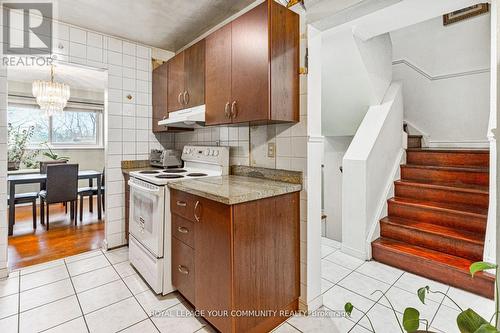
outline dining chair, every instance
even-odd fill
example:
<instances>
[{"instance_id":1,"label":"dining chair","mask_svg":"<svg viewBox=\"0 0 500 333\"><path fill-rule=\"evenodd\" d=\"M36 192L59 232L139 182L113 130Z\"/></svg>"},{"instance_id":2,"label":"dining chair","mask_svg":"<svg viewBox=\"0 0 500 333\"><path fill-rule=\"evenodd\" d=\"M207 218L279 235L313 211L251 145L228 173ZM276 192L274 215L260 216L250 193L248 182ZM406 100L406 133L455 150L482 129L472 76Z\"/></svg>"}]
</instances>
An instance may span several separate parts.
<instances>
[{"instance_id":1,"label":"dining chair","mask_svg":"<svg viewBox=\"0 0 500 333\"><path fill-rule=\"evenodd\" d=\"M40 191L39 195L41 200L41 223L45 225L45 217L46 219L46 229L49 230L49 204L69 202L71 203L70 210L70 218L75 220L75 226L77 222L76 213L76 206L78 186L78 164L56 164L47 166L45 188L45 190Z\"/></svg>"},{"instance_id":2,"label":"dining chair","mask_svg":"<svg viewBox=\"0 0 500 333\"><path fill-rule=\"evenodd\" d=\"M29 192L27 193L23 193L15 194L14 201L14 205L20 204L31 203L32 205L33 227L35 231L37 227L37 204L38 192ZM7 204L9 204L9 202L10 196L7 196ZM15 224L15 221L12 221L13 224Z\"/></svg>"},{"instance_id":3,"label":"dining chair","mask_svg":"<svg viewBox=\"0 0 500 333\"><path fill-rule=\"evenodd\" d=\"M97 186L89 187L78 188L79 203L80 201L79 207L80 221L83 221L83 202L84 197L89 196L89 212L93 212L93 195L97 196L98 189ZM103 210L105 210L104 205L105 207L105 185L104 187L105 179L105 169L103 169L101 180L101 201L102 205L101 206Z\"/></svg>"},{"instance_id":4,"label":"dining chair","mask_svg":"<svg viewBox=\"0 0 500 333\"><path fill-rule=\"evenodd\" d=\"M46 174L47 172L47 167L51 165L63 164L67 164L67 161L65 160L53 160L51 161L40 161L39 164L40 173L42 174Z\"/></svg>"}]
</instances>

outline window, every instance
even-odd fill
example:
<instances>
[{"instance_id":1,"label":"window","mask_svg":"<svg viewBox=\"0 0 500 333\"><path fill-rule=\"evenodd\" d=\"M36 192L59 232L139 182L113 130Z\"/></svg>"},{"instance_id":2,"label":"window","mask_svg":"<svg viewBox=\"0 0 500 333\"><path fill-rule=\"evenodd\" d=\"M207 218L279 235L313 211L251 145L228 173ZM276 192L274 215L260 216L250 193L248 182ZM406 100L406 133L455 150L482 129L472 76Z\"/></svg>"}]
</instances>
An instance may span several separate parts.
<instances>
[{"instance_id":1,"label":"window","mask_svg":"<svg viewBox=\"0 0 500 333\"><path fill-rule=\"evenodd\" d=\"M98 104L81 103L69 102L62 115L47 117L32 100L29 102L23 101L19 101L9 98L8 113L8 121L14 127L23 129L33 127L34 132L29 144L33 148L39 147L42 143L47 143L51 146L57 148L81 148L85 147L92 148L103 146L103 128L102 114L103 106Z\"/></svg>"}]
</instances>

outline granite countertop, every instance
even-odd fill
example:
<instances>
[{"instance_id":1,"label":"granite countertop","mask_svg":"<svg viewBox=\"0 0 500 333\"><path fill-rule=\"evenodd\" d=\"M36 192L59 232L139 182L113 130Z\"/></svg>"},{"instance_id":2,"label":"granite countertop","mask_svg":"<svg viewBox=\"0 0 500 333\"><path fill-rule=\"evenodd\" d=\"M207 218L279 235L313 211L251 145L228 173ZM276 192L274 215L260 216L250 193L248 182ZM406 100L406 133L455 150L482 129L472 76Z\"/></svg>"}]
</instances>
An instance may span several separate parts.
<instances>
[{"instance_id":1,"label":"granite countertop","mask_svg":"<svg viewBox=\"0 0 500 333\"><path fill-rule=\"evenodd\" d=\"M121 166L123 175L124 174L128 174L133 171L148 170L158 169L157 168L151 167L150 164L149 160L123 160L125 161L121 161Z\"/></svg>"},{"instance_id":2,"label":"granite countertop","mask_svg":"<svg viewBox=\"0 0 500 333\"><path fill-rule=\"evenodd\" d=\"M299 191L302 189L302 185L292 183L245 176L228 175L228 176L209 177L196 179L184 180L172 182L167 185L171 188L230 205L276 196Z\"/></svg>"}]
</instances>

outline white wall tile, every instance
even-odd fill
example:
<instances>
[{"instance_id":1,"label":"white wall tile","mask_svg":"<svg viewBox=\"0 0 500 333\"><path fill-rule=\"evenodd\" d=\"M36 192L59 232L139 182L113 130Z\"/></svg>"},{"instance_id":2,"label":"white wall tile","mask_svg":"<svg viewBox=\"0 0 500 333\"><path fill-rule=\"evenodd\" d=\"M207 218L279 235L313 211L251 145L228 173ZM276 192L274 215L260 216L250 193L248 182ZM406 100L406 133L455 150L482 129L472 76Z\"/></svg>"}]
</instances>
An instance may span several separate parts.
<instances>
[{"instance_id":1,"label":"white wall tile","mask_svg":"<svg viewBox=\"0 0 500 333\"><path fill-rule=\"evenodd\" d=\"M110 37L109 37L105 40L107 40L107 46L108 50L120 53L122 53L122 40L116 38Z\"/></svg>"},{"instance_id":2,"label":"white wall tile","mask_svg":"<svg viewBox=\"0 0 500 333\"><path fill-rule=\"evenodd\" d=\"M103 48L103 36L100 34L89 32L87 34L87 42L88 46L100 48Z\"/></svg>"},{"instance_id":3,"label":"white wall tile","mask_svg":"<svg viewBox=\"0 0 500 333\"><path fill-rule=\"evenodd\" d=\"M86 44L87 40L86 32L85 30L73 27L70 27L69 32L69 40L72 42L83 44Z\"/></svg>"},{"instance_id":4,"label":"white wall tile","mask_svg":"<svg viewBox=\"0 0 500 333\"><path fill-rule=\"evenodd\" d=\"M86 58L86 47L84 44L74 43L76 42L71 42L70 45L70 49L69 53L70 57L73 57Z\"/></svg>"}]
</instances>

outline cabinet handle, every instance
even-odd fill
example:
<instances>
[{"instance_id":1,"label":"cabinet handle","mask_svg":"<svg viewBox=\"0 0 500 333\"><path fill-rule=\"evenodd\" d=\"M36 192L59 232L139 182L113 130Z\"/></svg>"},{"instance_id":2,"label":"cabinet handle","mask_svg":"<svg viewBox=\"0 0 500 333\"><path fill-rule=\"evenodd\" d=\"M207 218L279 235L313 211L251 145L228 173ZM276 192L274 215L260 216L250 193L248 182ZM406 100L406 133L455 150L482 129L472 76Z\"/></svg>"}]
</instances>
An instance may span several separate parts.
<instances>
[{"instance_id":1,"label":"cabinet handle","mask_svg":"<svg viewBox=\"0 0 500 333\"><path fill-rule=\"evenodd\" d=\"M182 105L183 105L183 102L181 100L183 94L181 91L178 96L178 100L177 98L179 104Z\"/></svg>"},{"instance_id":2,"label":"cabinet handle","mask_svg":"<svg viewBox=\"0 0 500 333\"><path fill-rule=\"evenodd\" d=\"M178 201L176 202L177 206L186 207L187 203L186 205L186 202L180 201Z\"/></svg>"},{"instance_id":3,"label":"cabinet handle","mask_svg":"<svg viewBox=\"0 0 500 333\"><path fill-rule=\"evenodd\" d=\"M224 113L226 118L230 119L231 115L230 114L229 108L230 106L230 102L227 102L224 109Z\"/></svg>"},{"instance_id":4,"label":"cabinet handle","mask_svg":"<svg viewBox=\"0 0 500 333\"><path fill-rule=\"evenodd\" d=\"M198 200L195 204L194 209L194 216L196 221L199 222L200 220L200 216L197 215L197 210L199 206L200 202Z\"/></svg>"},{"instance_id":5,"label":"cabinet handle","mask_svg":"<svg viewBox=\"0 0 500 333\"><path fill-rule=\"evenodd\" d=\"M180 227L177 227L178 232L185 234L189 233L189 230L187 228L179 226Z\"/></svg>"},{"instance_id":6,"label":"cabinet handle","mask_svg":"<svg viewBox=\"0 0 500 333\"><path fill-rule=\"evenodd\" d=\"M238 102L234 101L233 102L231 105L231 114L233 119L237 117L238 112L237 111L237 106L236 108L237 103Z\"/></svg>"},{"instance_id":7,"label":"cabinet handle","mask_svg":"<svg viewBox=\"0 0 500 333\"><path fill-rule=\"evenodd\" d=\"M189 270L185 267L181 265L177 265L179 266L177 268L180 273L187 275L189 274Z\"/></svg>"},{"instance_id":8,"label":"cabinet handle","mask_svg":"<svg viewBox=\"0 0 500 333\"><path fill-rule=\"evenodd\" d=\"M188 105L189 104L190 96L188 92L186 90L183 95L183 100L185 105Z\"/></svg>"}]
</instances>

